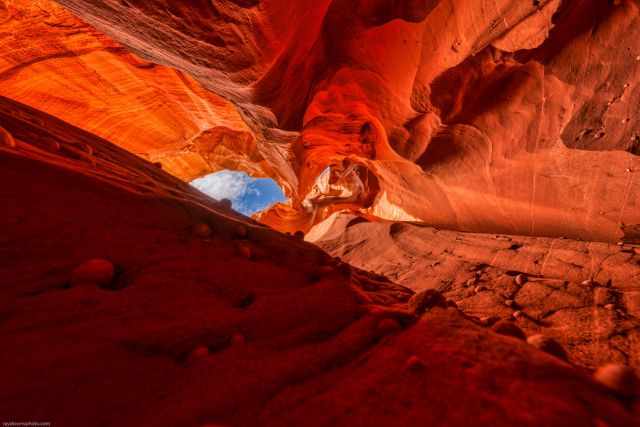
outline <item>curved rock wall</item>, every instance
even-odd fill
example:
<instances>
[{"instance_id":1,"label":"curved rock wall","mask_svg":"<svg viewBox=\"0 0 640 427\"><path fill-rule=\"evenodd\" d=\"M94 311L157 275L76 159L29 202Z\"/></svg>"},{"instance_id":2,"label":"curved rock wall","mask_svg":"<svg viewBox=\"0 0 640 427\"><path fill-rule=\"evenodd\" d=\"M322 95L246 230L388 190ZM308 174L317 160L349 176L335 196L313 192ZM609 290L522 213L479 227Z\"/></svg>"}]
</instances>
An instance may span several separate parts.
<instances>
[{"instance_id":1,"label":"curved rock wall","mask_svg":"<svg viewBox=\"0 0 640 427\"><path fill-rule=\"evenodd\" d=\"M273 174L256 150L254 138L232 104L204 89L187 74L140 59L120 45L85 23L51 0L0 0L0 30L4 34L0 39L0 93L52 114L86 130L93 132L153 162L159 162L169 172L185 180L190 180L206 173L224 168L243 169L255 175Z\"/></svg>"},{"instance_id":2,"label":"curved rock wall","mask_svg":"<svg viewBox=\"0 0 640 427\"><path fill-rule=\"evenodd\" d=\"M512 0L379 1L375 0L206 2L60 0L70 10L147 59L187 71L208 88L233 102L256 136L258 149L293 195L293 206L265 215L276 226L283 211L305 229L341 207L355 208L385 219L419 221L464 230L542 235L556 235L605 240L621 239L623 225L640 223L638 183L640 124L634 108L639 99L640 53L640 5L634 0L607 2L598 0L525 2ZM321 172L331 166L334 184L353 172L355 163L363 193L342 198L329 193L332 203L305 204Z\"/></svg>"}]
</instances>

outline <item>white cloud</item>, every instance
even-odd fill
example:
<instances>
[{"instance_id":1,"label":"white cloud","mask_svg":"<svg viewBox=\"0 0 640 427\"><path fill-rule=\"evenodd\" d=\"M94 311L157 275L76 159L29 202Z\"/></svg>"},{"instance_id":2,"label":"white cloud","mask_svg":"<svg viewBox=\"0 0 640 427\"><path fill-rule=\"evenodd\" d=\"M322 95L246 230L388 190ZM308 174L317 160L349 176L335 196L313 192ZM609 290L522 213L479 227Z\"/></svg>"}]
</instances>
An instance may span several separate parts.
<instances>
[{"instance_id":1,"label":"white cloud","mask_svg":"<svg viewBox=\"0 0 640 427\"><path fill-rule=\"evenodd\" d=\"M204 193L218 200L223 199L228 199L232 201L240 199L246 195L248 187L251 182L251 178L243 173L230 171L225 170L217 173L211 174L195 180L190 183Z\"/></svg>"}]
</instances>

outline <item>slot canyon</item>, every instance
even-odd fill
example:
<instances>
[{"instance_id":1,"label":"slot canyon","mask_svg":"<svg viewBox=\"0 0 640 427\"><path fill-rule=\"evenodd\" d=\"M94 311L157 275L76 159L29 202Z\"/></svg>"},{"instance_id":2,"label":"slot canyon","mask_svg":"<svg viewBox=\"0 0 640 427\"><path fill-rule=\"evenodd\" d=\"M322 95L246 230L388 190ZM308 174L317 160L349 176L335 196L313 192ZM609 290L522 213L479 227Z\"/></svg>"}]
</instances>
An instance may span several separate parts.
<instances>
[{"instance_id":1,"label":"slot canyon","mask_svg":"<svg viewBox=\"0 0 640 427\"><path fill-rule=\"evenodd\" d=\"M4 426L143 426L148 427L321 426L464 426L627 427L640 425L640 0L0 0L0 423ZM233 176L250 186L250 203L228 198Z\"/></svg>"}]
</instances>

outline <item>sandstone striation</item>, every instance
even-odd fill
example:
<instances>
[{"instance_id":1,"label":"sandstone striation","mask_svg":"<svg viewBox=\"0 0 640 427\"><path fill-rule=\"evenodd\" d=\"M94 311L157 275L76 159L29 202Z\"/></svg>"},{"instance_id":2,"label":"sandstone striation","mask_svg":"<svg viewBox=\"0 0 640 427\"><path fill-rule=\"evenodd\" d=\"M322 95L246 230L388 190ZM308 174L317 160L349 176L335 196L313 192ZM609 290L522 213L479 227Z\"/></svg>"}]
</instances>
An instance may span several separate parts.
<instances>
[{"instance_id":1,"label":"sandstone striation","mask_svg":"<svg viewBox=\"0 0 640 427\"><path fill-rule=\"evenodd\" d=\"M0 415L2 422L40 421L63 426L417 426L640 426L640 115L640 3L636 0L294 0L0 0L0 344ZM213 200L184 182L225 167L276 179L292 199L250 219L233 211L229 200Z\"/></svg>"},{"instance_id":2,"label":"sandstone striation","mask_svg":"<svg viewBox=\"0 0 640 427\"><path fill-rule=\"evenodd\" d=\"M293 220L305 231L338 209L359 210L382 219L418 221L459 230L547 236L559 236L608 241L624 238L624 228L640 224L638 173L640 124L633 107L639 102L640 50L640 7L635 0L524 1L400 0L347 0L171 2L163 0L59 0L68 9L148 60L178 68L192 75L207 88L233 102L255 136L257 146L293 199L291 204L265 216L264 221L282 229Z\"/></svg>"},{"instance_id":3,"label":"sandstone striation","mask_svg":"<svg viewBox=\"0 0 640 427\"><path fill-rule=\"evenodd\" d=\"M77 18L52 0L5 0L0 3L0 31L4 34L0 39L0 94L25 103L98 135L152 162L158 162L169 172L185 180L190 180L210 172L226 168L243 170L258 176L274 174L255 147L254 138L233 105L203 88L187 74L143 60L122 46Z\"/></svg>"}]
</instances>

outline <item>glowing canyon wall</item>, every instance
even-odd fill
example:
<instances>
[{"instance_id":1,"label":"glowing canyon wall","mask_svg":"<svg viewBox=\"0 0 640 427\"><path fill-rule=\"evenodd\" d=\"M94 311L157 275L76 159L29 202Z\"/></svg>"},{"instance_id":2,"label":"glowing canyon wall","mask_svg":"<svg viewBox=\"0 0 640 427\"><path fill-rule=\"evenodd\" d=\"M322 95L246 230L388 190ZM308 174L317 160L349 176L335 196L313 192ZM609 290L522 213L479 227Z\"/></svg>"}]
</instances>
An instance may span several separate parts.
<instances>
[{"instance_id":1,"label":"glowing canyon wall","mask_svg":"<svg viewBox=\"0 0 640 427\"><path fill-rule=\"evenodd\" d=\"M640 196L639 192L640 4L637 0L59 0L0 0L0 344L0 422L49 422L55 426L461 426L640 426ZM292 199L252 220L184 183L223 167L276 178ZM290 236L277 231L307 231Z\"/></svg>"},{"instance_id":2,"label":"glowing canyon wall","mask_svg":"<svg viewBox=\"0 0 640 427\"><path fill-rule=\"evenodd\" d=\"M40 109L109 140L150 161L160 163L167 171L185 180L190 180L209 172L225 168L242 169L259 176L271 172L255 148L254 139L233 105L203 88L187 74L140 59L125 48L85 23L51 0L7 0L0 3L1 54L0 59L0 93Z\"/></svg>"},{"instance_id":3,"label":"glowing canyon wall","mask_svg":"<svg viewBox=\"0 0 640 427\"><path fill-rule=\"evenodd\" d=\"M305 229L342 207L386 219L418 221L463 230L615 240L623 238L623 229L640 223L638 174L639 164L640 125L635 108L640 96L640 6L636 0L607 1L597 0L524 2L513 0L445 0L223 1L209 2L60 0L70 11L148 60L180 69L235 105L255 137L257 149L293 198L293 207L280 206L263 216L264 221L285 230L289 224ZM330 166L329 182L317 179Z\"/></svg>"}]
</instances>

